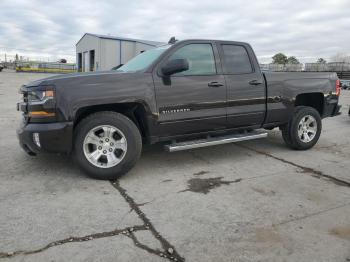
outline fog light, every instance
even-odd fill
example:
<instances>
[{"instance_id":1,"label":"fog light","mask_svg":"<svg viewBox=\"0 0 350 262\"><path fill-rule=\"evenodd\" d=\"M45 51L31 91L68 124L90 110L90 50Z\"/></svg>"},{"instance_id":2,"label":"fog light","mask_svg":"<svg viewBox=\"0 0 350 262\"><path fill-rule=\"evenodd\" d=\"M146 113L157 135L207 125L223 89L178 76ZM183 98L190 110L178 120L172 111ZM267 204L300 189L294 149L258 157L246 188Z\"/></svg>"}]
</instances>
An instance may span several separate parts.
<instances>
[{"instance_id":1,"label":"fog light","mask_svg":"<svg viewBox=\"0 0 350 262\"><path fill-rule=\"evenodd\" d=\"M35 144L39 147L41 147L39 135L39 133L33 133L33 140Z\"/></svg>"}]
</instances>

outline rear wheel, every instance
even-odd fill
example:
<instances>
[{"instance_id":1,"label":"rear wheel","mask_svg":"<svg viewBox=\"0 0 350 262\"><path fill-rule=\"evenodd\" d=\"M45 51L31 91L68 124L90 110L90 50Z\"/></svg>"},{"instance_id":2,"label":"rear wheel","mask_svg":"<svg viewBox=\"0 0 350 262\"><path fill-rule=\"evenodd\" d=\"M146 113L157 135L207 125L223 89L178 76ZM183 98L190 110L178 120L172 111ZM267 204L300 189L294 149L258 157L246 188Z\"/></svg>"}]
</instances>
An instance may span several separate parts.
<instances>
[{"instance_id":1,"label":"rear wheel","mask_svg":"<svg viewBox=\"0 0 350 262\"><path fill-rule=\"evenodd\" d=\"M318 111L311 107L301 106L295 108L295 112L286 126L281 127L282 132L282 136L286 144L290 147L294 149L301 150L306 150L313 147L317 142L320 136L322 127L322 123L320 115Z\"/></svg>"},{"instance_id":2,"label":"rear wheel","mask_svg":"<svg viewBox=\"0 0 350 262\"><path fill-rule=\"evenodd\" d=\"M99 179L106 179L108 180L115 179L129 171L135 164L139 158L141 153L142 143L140 132L134 123L128 118L121 114L113 112L100 112L91 115L81 121L78 125L75 132L74 154L80 167L92 177Z\"/></svg>"}]
</instances>

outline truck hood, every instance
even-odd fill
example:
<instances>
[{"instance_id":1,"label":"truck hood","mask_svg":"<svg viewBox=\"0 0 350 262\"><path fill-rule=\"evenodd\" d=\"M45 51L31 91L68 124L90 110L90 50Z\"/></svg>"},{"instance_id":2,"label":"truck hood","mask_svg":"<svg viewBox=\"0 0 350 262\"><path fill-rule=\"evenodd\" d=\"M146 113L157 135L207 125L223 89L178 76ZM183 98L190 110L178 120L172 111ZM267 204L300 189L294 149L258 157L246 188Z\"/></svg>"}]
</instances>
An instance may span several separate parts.
<instances>
[{"instance_id":1,"label":"truck hood","mask_svg":"<svg viewBox=\"0 0 350 262\"><path fill-rule=\"evenodd\" d=\"M59 87L62 83L67 84L72 88L77 84L95 85L102 84L108 80L112 79L116 81L121 80L125 81L127 79L133 78L141 73L126 73L114 71L101 71L97 72L77 73L67 74L57 75L37 80L31 82L25 85L26 88L41 86L53 85Z\"/></svg>"}]
</instances>

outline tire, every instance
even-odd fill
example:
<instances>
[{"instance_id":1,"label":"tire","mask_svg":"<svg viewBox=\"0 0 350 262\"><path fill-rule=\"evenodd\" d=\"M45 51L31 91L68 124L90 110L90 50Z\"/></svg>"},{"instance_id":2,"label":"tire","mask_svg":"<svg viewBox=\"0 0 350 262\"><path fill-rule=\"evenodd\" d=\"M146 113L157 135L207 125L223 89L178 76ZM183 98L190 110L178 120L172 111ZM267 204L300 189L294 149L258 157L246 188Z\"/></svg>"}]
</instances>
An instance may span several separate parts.
<instances>
[{"instance_id":1,"label":"tire","mask_svg":"<svg viewBox=\"0 0 350 262\"><path fill-rule=\"evenodd\" d=\"M287 146L291 148L296 149L291 138L291 134L290 129L291 122L293 119L293 118L298 111L306 107L303 106L299 106L295 108L293 115L289 122L285 125L281 126L280 128L282 135L282 137Z\"/></svg>"},{"instance_id":2,"label":"tire","mask_svg":"<svg viewBox=\"0 0 350 262\"><path fill-rule=\"evenodd\" d=\"M283 126L281 129L282 135L282 137L284 141L288 147L293 148L293 145L291 140L289 131L287 127L289 125L285 125L287 126Z\"/></svg>"},{"instance_id":3,"label":"tire","mask_svg":"<svg viewBox=\"0 0 350 262\"><path fill-rule=\"evenodd\" d=\"M298 150L306 150L312 148L317 142L320 136L322 128L322 122L321 117L318 111L311 107L301 106L296 107L293 115L289 121L285 126L281 127L282 136L287 146L293 149Z\"/></svg>"},{"instance_id":4,"label":"tire","mask_svg":"<svg viewBox=\"0 0 350 262\"><path fill-rule=\"evenodd\" d=\"M139 130L136 126L130 119L123 115L115 112L104 111L92 114L82 120L77 126L74 133L74 147L73 152L79 167L91 177L98 179L109 180L113 180L118 178L122 175L126 173L135 165L141 154L142 144L142 139Z\"/></svg>"}]
</instances>

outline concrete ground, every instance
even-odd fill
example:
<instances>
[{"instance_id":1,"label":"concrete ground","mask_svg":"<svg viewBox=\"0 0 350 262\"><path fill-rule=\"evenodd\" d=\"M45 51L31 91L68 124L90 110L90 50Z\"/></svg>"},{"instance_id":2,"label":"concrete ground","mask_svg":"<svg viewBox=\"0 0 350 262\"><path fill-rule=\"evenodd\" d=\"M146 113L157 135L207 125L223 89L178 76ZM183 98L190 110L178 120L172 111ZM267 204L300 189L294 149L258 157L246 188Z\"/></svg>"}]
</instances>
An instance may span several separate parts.
<instances>
[{"instance_id":1,"label":"concrete ground","mask_svg":"<svg viewBox=\"0 0 350 262\"><path fill-rule=\"evenodd\" d=\"M144 148L142 157L135 168L116 183L89 179L80 171L69 157L51 155L27 156L18 145L15 130L21 117L14 107L20 97L17 90L23 84L49 75L18 73L6 71L0 73L0 160L0 261L184 261L313 261L350 262L350 118L347 114L350 103L350 91L342 91L343 115L323 120L323 132L319 142L312 150L302 152L292 151L285 146L278 130L269 131L268 139L251 141L173 153L165 153L159 145Z\"/></svg>"}]
</instances>

